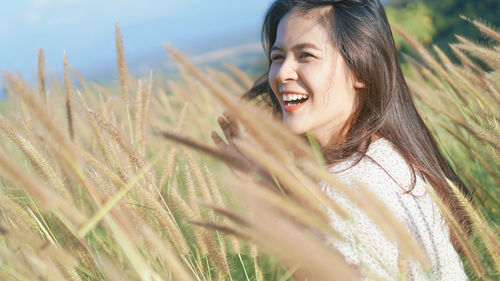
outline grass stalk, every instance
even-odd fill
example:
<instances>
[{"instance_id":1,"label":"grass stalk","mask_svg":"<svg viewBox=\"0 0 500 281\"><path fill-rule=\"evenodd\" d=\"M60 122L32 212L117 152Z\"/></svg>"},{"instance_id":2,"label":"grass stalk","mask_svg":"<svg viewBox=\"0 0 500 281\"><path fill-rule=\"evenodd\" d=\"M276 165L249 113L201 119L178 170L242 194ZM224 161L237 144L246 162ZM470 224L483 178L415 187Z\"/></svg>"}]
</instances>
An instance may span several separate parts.
<instances>
[{"instance_id":1,"label":"grass stalk","mask_svg":"<svg viewBox=\"0 0 500 281\"><path fill-rule=\"evenodd\" d=\"M44 53L43 49L40 48L38 51L38 82L40 98L44 103L46 106L47 102L46 91L45 80L44 59Z\"/></svg>"},{"instance_id":2,"label":"grass stalk","mask_svg":"<svg viewBox=\"0 0 500 281\"><path fill-rule=\"evenodd\" d=\"M244 273L245 276L247 281L250 281L250 279L248 275L247 271L245 267L245 265L242 258L240 253L238 253L238 257L243 269Z\"/></svg>"},{"instance_id":3,"label":"grass stalk","mask_svg":"<svg viewBox=\"0 0 500 281\"><path fill-rule=\"evenodd\" d=\"M116 35L117 62L119 73L121 93L124 102L128 107L129 103L129 94L127 80L128 73L127 72L127 64L126 66L124 51L122 37L120 30L119 24L117 21L115 25Z\"/></svg>"},{"instance_id":4,"label":"grass stalk","mask_svg":"<svg viewBox=\"0 0 500 281\"><path fill-rule=\"evenodd\" d=\"M64 80L66 99L66 114L68 127L69 135L71 140L74 140L74 133L73 114L72 106L71 91L71 86L69 76L68 65L66 53L64 53Z\"/></svg>"},{"instance_id":5,"label":"grass stalk","mask_svg":"<svg viewBox=\"0 0 500 281\"><path fill-rule=\"evenodd\" d=\"M482 241L486 246L486 248L492 258L495 269L500 273L500 240L495 234L493 230L487 224L479 213L475 209L471 203L465 197L456 186L452 182L448 180L448 184L452 189L455 195L463 205L465 209L470 217Z\"/></svg>"},{"instance_id":6,"label":"grass stalk","mask_svg":"<svg viewBox=\"0 0 500 281\"><path fill-rule=\"evenodd\" d=\"M473 245L469 239L467 239L467 235L449 209L428 185L425 185L426 190L427 190L445 218L447 222L450 229L456 233L457 240L463 252L477 277L483 277L485 274L485 270L478 257L476 253L478 252L477 248Z\"/></svg>"},{"instance_id":7,"label":"grass stalk","mask_svg":"<svg viewBox=\"0 0 500 281\"><path fill-rule=\"evenodd\" d=\"M136 99L136 103L135 108L136 106L135 125L135 138L137 146L138 153L141 154L142 148L144 145L142 130L142 126L143 124L142 120L143 116L143 112L142 114L144 108L143 103L143 89L142 80L139 79L137 87Z\"/></svg>"},{"instance_id":8,"label":"grass stalk","mask_svg":"<svg viewBox=\"0 0 500 281\"><path fill-rule=\"evenodd\" d=\"M115 195L102 205L102 207L79 229L78 233L78 237L82 238L86 236L88 232L92 230L97 224L100 220L104 218L109 211L116 205L118 201L122 199L145 175L160 158L161 154L160 154L148 164L144 167L132 178L127 183L123 188L118 191Z\"/></svg>"}]
</instances>

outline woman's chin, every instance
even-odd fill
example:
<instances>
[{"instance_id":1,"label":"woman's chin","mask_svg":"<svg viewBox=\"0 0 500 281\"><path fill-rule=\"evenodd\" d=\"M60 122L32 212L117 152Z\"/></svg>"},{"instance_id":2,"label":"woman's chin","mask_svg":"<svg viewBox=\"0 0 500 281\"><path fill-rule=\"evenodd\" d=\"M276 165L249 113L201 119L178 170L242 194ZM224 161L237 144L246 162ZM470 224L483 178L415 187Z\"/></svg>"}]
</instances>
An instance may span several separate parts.
<instances>
[{"instance_id":1,"label":"woman's chin","mask_svg":"<svg viewBox=\"0 0 500 281\"><path fill-rule=\"evenodd\" d=\"M284 125L294 133L294 134L299 135L305 134L307 131L307 129L301 124L295 120L285 119L284 121Z\"/></svg>"}]
</instances>

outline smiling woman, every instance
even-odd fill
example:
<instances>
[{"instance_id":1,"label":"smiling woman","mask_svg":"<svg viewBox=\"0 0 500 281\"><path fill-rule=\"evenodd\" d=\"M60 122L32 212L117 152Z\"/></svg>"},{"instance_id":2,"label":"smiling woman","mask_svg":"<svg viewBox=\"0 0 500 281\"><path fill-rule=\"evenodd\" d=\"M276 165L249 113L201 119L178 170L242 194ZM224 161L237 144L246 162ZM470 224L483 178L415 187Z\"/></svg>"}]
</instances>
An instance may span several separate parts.
<instances>
[{"instance_id":1,"label":"smiling woman","mask_svg":"<svg viewBox=\"0 0 500 281\"><path fill-rule=\"evenodd\" d=\"M468 191L438 149L435 141L417 111L402 73L392 35L383 7L378 0L275 0L266 13L262 33L263 42L268 55L269 69L244 96L250 99L262 96L290 130L299 135L310 133L316 138L328 163L329 171L356 191L356 182L367 186L407 228L432 263L432 269L426 272L418 263L403 261L397 245L386 238L378 226L352 202L346 198L332 186L322 186L322 190L351 215L351 220L344 220L331 213L331 225L344 239L332 241L332 246L342 253L347 261L360 270L364 277L378 276L385 280L394 280L403 277L410 280L467 280L463 266L457 253L461 249L425 186L430 185L459 221L465 233L470 231L470 219L447 182L448 179L468 197ZM231 139L236 135L231 133L230 120L219 120L229 142L226 146L217 135L213 137L221 148L238 151ZM296 277L308 279L298 273Z\"/></svg>"},{"instance_id":2,"label":"smiling woman","mask_svg":"<svg viewBox=\"0 0 500 281\"><path fill-rule=\"evenodd\" d=\"M330 35L323 25L318 24L318 17L325 17L319 13L304 15L289 12L280 22L277 29L277 38L270 52L271 62L268 79L273 93L283 106L283 121L293 132L300 134L311 132L317 139L321 145L325 146L330 142L336 142L341 132L353 110L355 87L361 87L362 83L355 81L353 76L347 68L343 59L338 50L331 44ZM328 12L324 9L320 13Z\"/></svg>"}]
</instances>

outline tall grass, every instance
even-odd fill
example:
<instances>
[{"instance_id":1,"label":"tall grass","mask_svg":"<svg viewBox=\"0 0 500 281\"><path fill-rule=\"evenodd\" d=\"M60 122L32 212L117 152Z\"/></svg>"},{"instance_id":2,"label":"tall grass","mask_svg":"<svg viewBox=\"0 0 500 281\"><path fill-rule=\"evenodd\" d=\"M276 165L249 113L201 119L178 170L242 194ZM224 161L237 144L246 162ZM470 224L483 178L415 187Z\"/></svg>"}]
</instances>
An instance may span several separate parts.
<instances>
[{"instance_id":1,"label":"tall grass","mask_svg":"<svg viewBox=\"0 0 500 281\"><path fill-rule=\"evenodd\" d=\"M500 176L500 160L499 155L500 133L500 97L499 93L500 81L500 65L498 61L500 49L500 39L498 31L478 21L471 21L485 36L492 39L489 47L479 45L457 36L459 43L449 44L460 64L455 64L437 46L433 46L435 56L395 25L395 29L417 50L421 60L408 58L410 72L408 81L428 125L433 131L443 151L473 195L474 207L455 189L455 192L467 209L475 227L470 242L464 234L460 235L465 245L465 255L470 276L482 276L486 278L498 279L500 270L498 259L500 253L498 249L499 235L498 229L500 206L499 196ZM447 218L455 231L460 232L457 227L453 227L452 218ZM442 210L447 217L446 211Z\"/></svg>"},{"instance_id":2,"label":"tall grass","mask_svg":"<svg viewBox=\"0 0 500 281\"><path fill-rule=\"evenodd\" d=\"M407 230L366 187L355 189L343 185L324 168L316 150L303 139L292 134L261 105L244 102L237 96L251 85L251 79L235 67L227 65L227 73L212 69L200 70L172 48L166 48L179 63L182 79L173 80L150 73L149 77L136 79L128 75L118 23L116 40L120 87L110 87L87 82L73 70L82 89L71 84L68 60L64 55L64 92L58 81L46 83L43 54L40 49L38 86L31 85L18 76L3 72L3 83L10 96L0 119L0 215L0 275L2 280L286 280L304 274L311 280L359 280L366 276L376 280L383 278L361 266L354 267L328 242L341 237L329 224L329 210L346 219L350 215L317 188L320 181L330 184L368 213L390 240L396 242L404 260L412 260L429 269L429 261ZM452 47L462 65L455 65L436 47L434 56L406 35L422 57L410 59L409 82L417 98L423 115L439 140L442 148L474 195L474 206L456 191L474 222L472 240L462 232L445 206L435 197L452 230L458 233L468 274L472 280L492 280L500 278L500 243L498 223L499 201L499 171L500 45L479 46L462 38ZM247 133L234 141L253 165L243 164L237 156L217 149L210 142L210 133L223 109L229 109ZM482 23L472 22L485 34L499 42L500 34ZM397 278L404 278L404 267L393 275ZM239 170L240 178L233 175L227 166ZM481 59L487 67L476 64Z\"/></svg>"}]
</instances>

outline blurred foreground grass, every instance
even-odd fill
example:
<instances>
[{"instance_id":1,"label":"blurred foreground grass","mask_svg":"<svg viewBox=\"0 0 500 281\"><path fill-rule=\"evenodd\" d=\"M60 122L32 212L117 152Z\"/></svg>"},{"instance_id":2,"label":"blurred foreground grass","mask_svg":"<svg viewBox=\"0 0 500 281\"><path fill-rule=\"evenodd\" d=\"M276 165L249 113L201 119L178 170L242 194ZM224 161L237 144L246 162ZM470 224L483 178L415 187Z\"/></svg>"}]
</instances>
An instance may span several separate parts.
<instances>
[{"instance_id":1,"label":"blurred foreground grass","mask_svg":"<svg viewBox=\"0 0 500 281\"><path fill-rule=\"evenodd\" d=\"M300 264L314 280L360 280L359 272L347 264L339 253L331 249L325 237L336 237L328 222L327 210L331 209L347 217L316 186L322 180L336 187L367 212L379 212L362 202L377 199L364 188L355 192L341 185L319 163L310 147L290 133L262 107L244 103L237 97L253 84L245 73L229 65L226 73L213 69L197 69L175 51L170 52L179 63L182 79L173 80L153 75L139 79L128 75L119 30L117 25L117 41L120 89L87 82L74 70L70 74L77 78L81 87L71 86L66 58L64 82L53 79L48 86L44 72L42 51L39 58L39 83L33 86L17 75L3 73L3 83L9 94L0 122L0 167L1 173L0 212L0 275L2 280L288 280ZM474 231L471 239L462 234L463 259L471 280L499 280L500 262L499 218L500 204L500 129L500 35L492 29L475 22L477 28L498 43L492 47L478 46L464 38L451 47L462 65L455 65L436 47L434 56L400 31L419 53L421 58L407 58L411 72L409 82L424 117L440 143L442 149L473 194L475 206L469 210L474 222ZM237 143L259 167L242 167L231 154L214 149L210 139L210 131L217 127L216 120L224 109L230 110L250 134ZM374 219L401 247L403 256L417 261L426 267L428 262L394 217ZM235 177L223 162L244 170L246 178ZM485 70L474 64L471 56L483 61L490 69ZM454 222L450 221L451 229L459 231Z\"/></svg>"}]
</instances>

